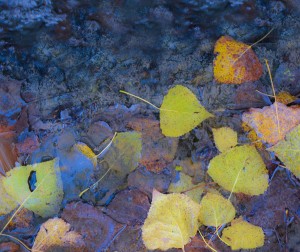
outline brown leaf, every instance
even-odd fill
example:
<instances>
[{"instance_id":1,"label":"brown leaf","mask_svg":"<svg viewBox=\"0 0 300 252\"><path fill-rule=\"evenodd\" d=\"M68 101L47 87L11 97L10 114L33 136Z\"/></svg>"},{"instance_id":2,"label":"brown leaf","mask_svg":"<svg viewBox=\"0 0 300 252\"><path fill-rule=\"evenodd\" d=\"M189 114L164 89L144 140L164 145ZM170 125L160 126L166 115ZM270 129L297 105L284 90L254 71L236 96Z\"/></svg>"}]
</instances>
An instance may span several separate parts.
<instances>
[{"instance_id":1,"label":"brown leaf","mask_svg":"<svg viewBox=\"0 0 300 252\"><path fill-rule=\"evenodd\" d=\"M177 148L178 142L178 138L173 138L165 137L161 132L158 120L140 118L135 120L128 123L128 126L133 129L142 133L142 157L140 163L146 167L150 171L157 173L161 172L167 165L171 163L175 155Z\"/></svg>"}]
</instances>

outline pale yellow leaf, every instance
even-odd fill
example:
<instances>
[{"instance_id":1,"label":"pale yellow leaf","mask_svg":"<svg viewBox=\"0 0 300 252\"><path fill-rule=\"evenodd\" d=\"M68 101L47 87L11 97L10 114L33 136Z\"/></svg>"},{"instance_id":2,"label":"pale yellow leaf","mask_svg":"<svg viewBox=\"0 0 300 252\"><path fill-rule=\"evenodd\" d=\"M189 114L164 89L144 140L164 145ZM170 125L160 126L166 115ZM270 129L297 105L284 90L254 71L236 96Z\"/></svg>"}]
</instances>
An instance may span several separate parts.
<instances>
[{"instance_id":1,"label":"pale yellow leaf","mask_svg":"<svg viewBox=\"0 0 300 252\"><path fill-rule=\"evenodd\" d=\"M271 151L275 152L276 156L280 159L291 172L300 179L300 125L298 125L298 126L291 130L285 137L285 139L279 142L267 150Z\"/></svg>"},{"instance_id":2,"label":"pale yellow leaf","mask_svg":"<svg viewBox=\"0 0 300 252\"><path fill-rule=\"evenodd\" d=\"M248 145L233 147L226 152L222 153L211 160L208 169L208 173L214 181L227 190L233 192L239 192L250 195L256 195L263 194L266 190L268 186L268 172L264 163L261 157L257 151L255 147Z\"/></svg>"},{"instance_id":3,"label":"pale yellow leaf","mask_svg":"<svg viewBox=\"0 0 300 252\"><path fill-rule=\"evenodd\" d=\"M231 202L220 195L211 193L207 193L202 199L200 203L201 208L200 210L199 219L201 223L207 226L213 226L217 227L233 220L235 216L236 211Z\"/></svg>"},{"instance_id":4,"label":"pale yellow leaf","mask_svg":"<svg viewBox=\"0 0 300 252\"><path fill-rule=\"evenodd\" d=\"M34 245L31 252L48 252L55 251L55 248L66 251L82 251L84 244L83 237L79 234L73 231L70 231L70 225L63 220L59 218L48 219L45 223L43 223L39 231L35 240Z\"/></svg>"},{"instance_id":5,"label":"pale yellow leaf","mask_svg":"<svg viewBox=\"0 0 300 252\"><path fill-rule=\"evenodd\" d=\"M223 128L213 129L212 129L214 140L216 146L220 152L224 152L229 149L237 145L237 132L228 127L221 127Z\"/></svg>"},{"instance_id":6,"label":"pale yellow leaf","mask_svg":"<svg viewBox=\"0 0 300 252\"><path fill-rule=\"evenodd\" d=\"M63 197L63 189L60 170L57 159L53 160L26 166L16 167L9 171L6 175L6 177L1 178L4 187L7 193L19 204L24 204L23 206L28 209L43 217L48 217L58 213ZM31 193L28 183L28 180L34 171L36 174L36 189Z\"/></svg>"},{"instance_id":7,"label":"pale yellow leaf","mask_svg":"<svg viewBox=\"0 0 300 252\"><path fill-rule=\"evenodd\" d=\"M228 227L223 230L222 237L221 237L224 242L231 247L232 250L245 249L252 249L256 248L261 247L264 245L264 234L262 228L251 224L239 218L239 219L233 221L230 227Z\"/></svg>"},{"instance_id":8,"label":"pale yellow leaf","mask_svg":"<svg viewBox=\"0 0 300 252\"><path fill-rule=\"evenodd\" d=\"M191 177L187 175L182 172L180 172L179 175L179 179L177 182L171 183L168 189L168 192L177 193L183 193L188 196L196 202L199 203L201 199L201 196L203 192L205 187L205 183L195 184L192 183L192 177Z\"/></svg>"},{"instance_id":9,"label":"pale yellow leaf","mask_svg":"<svg viewBox=\"0 0 300 252\"><path fill-rule=\"evenodd\" d=\"M165 195L154 190L153 194L152 203L146 220L142 228L142 235L143 241L146 247L151 250L157 249L166 250L172 248L183 248L190 240L190 238L196 235L198 227L198 215L200 210L200 206L186 195L174 193Z\"/></svg>"},{"instance_id":10,"label":"pale yellow leaf","mask_svg":"<svg viewBox=\"0 0 300 252\"><path fill-rule=\"evenodd\" d=\"M190 131L197 126L203 121L208 118L213 116L202 106L196 97L189 89L181 85L177 85L170 89L167 94L164 98L160 110L160 125L162 132L165 136L174 137L178 137L183 135Z\"/></svg>"}]
</instances>

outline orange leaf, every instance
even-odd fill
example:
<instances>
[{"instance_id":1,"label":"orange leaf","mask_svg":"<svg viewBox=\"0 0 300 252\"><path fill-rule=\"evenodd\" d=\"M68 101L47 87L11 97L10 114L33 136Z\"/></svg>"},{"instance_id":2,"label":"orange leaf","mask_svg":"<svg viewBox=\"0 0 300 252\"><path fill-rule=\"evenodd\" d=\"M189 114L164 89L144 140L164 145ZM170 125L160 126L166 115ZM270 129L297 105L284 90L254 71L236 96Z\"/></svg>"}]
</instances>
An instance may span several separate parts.
<instances>
[{"instance_id":1,"label":"orange leaf","mask_svg":"<svg viewBox=\"0 0 300 252\"><path fill-rule=\"evenodd\" d=\"M262 66L258 58L254 52L251 47L243 43L236 41L228 36L223 36L219 38L215 45L214 52L217 55L214 61L214 76L216 80L221 83L230 84L240 84L245 82L254 81L258 80L262 74Z\"/></svg>"},{"instance_id":2,"label":"orange leaf","mask_svg":"<svg viewBox=\"0 0 300 252\"><path fill-rule=\"evenodd\" d=\"M286 134L300 123L300 109L295 107L287 107L286 105L277 102L271 105L272 106L267 106L261 109L256 108L250 109L250 111L243 114L242 119L248 125L253 128L262 141L268 143L272 145L276 144L278 141L283 140ZM277 105L278 116L277 118L276 112L276 103ZM279 118L279 124L277 119Z\"/></svg>"}]
</instances>

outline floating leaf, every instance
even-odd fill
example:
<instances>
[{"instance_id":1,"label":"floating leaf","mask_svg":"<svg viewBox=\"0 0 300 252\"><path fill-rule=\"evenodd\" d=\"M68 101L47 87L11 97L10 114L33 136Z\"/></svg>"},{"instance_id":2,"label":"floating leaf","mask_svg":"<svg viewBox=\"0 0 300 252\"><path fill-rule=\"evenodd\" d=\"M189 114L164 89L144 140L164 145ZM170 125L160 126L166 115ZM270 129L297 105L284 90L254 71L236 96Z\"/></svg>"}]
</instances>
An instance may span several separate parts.
<instances>
[{"instance_id":1,"label":"floating leaf","mask_svg":"<svg viewBox=\"0 0 300 252\"><path fill-rule=\"evenodd\" d=\"M223 128L213 129L212 130L214 138L214 143L215 141L216 146L220 152L224 152L229 149L237 145L237 134L235 131L228 127L221 127Z\"/></svg>"},{"instance_id":2,"label":"floating leaf","mask_svg":"<svg viewBox=\"0 0 300 252\"><path fill-rule=\"evenodd\" d=\"M231 202L220 195L211 193L207 193L202 199L200 203L201 208L200 209L199 219L201 223L207 226L212 226L217 227L233 220L235 216L236 211Z\"/></svg>"},{"instance_id":3,"label":"floating leaf","mask_svg":"<svg viewBox=\"0 0 300 252\"><path fill-rule=\"evenodd\" d=\"M258 58L254 52L251 47L243 43L236 41L228 36L223 36L218 39L215 45L214 52L217 55L214 61L214 76L217 81L221 83L230 84L240 84L246 82L255 81L259 79L262 75L262 66Z\"/></svg>"},{"instance_id":4,"label":"floating leaf","mask_svg":"<svg viewBox=\"0 0 300 252\"><path fill-rule=\"evenodd\" d=\"M134 132L126 132L118 133L115 138L112 144L107 151L103 159L108 163L110 169L120 173L121 174L127 174L134 170L138 165L138 163L141 157L142 143L141 138L141 134L133 131Z\"/></svg>"},{"instance_id":5,"label":"floating leaf","mask_svg":"<svg viewBox=\"0 0 300 252\"><path fill-rule=\"evenodd\" d=\"M254 129L257 134L263 141L272 145L276 144L278 141L283 140L287 132L288 132L293 128L300 124L300 109L296 107L287 107L286 105L277 102L271 105L272 106L267 106L261 109L257 108L253 108L248 112L244 113L242 117L243 122L244 122Z\"/></svg>"},{"instance_id":6,"label":"floating leaf","mask_svg":"<svg viewBox=\"0 0 300 252\"><path fill-rule=\"evenodd\" d=\"M213 116L200 104L196 97L189 89L181 85L177 85L170 89L167 94L164 98L160 110L160 125L162 132L165 136L174 137L178 137L183 135L190 131L206 119Z\"/></svg>"},{"instance_id":7,"label":"floating leaf","mask_svg":"<svg viewBox=\"0 0 300 252\"><path fill-rule=\"evenodd\" d=\"M264 245L264 234L262 228L251 224L239 218L240 219L233 220L231 226L224 229L222 235L222 239L226 244L230 246L232 250L245 249L252 249L260 247Z\"/></svg>"},{"instance_id":8,"label":"floating leaf","mask_svg":"<svg viewBox=\"0 0 300 252\"><path fill-rule=\"evenodd\" d=\"M177 193L183 193L188 196L196 202L199 203L201 199L201 196L203 192L205 187L205 183L196 184L196 185L192 183L192 178L189 176L181 172L179 174L179 179L177 182L171 183L168 189L168 192Z\"/></svg>"},{"instance_id":9,"label":"floating leaf","mask_svg":"<svg viewBox=\"0 0 300 252\"><path fill-rule=\"evenodd\" d=\"M285 138L286 139L279 142L267 150L275 152L276 156L283 162L288 169L292 171L294 175L298 177L300 180L300 125L296 127L288 133L286 134Z\"/></svg>"},{"instance_id":10,"label":"floating leaf","mask_svg":"<svg viewBox=\"0 0 300 252\"><path fill-rule=\"evenodd\" d=\"M28 209L43 217L48 217L58 213L63 196L62 182L61 178L60 169L58 165L58 160L56 159L50 161L26 166L16 167L7 173L7 177L0 178L7 193L20 204L24 204L23 206ZM33 175L36 177L36 184L34 180L31 185L29 182ZM30 191L34 189L34 192Z\"/></svg>"},{"instance_id":11,"label":"floating leaf","mask_svg":"<svg viewBox=\"0 0 300 252\"><path fill-rule=\"evenodd\" d=\"M70 231L70 225L63 220L59 218L53 218L43 223L38 233L33 246L32 252L47 252L56 251L56 249L67 251L83 251L84 243L82 236L74 231Z\"/></svg>"},{"instance_id":12,"label":"floating leaf","mask_svg":"<svg viewBox=\"0 0 300 252\"><path fill-rule=\"evenodd\" d=\"M79 142L74 145L74 148L79 151L92 161L94 166L98 165L97 164L97 155L93 152L91 148L84 143L80 142Z\"/></svg>"},{"instance_id":13,"label":"floating leaf","mask_svg":"<svg viewBox=\"0 0 300 252\"><path fill-rule=\"evenodd\" d=\"M268 175L267 170L263 161L261 157L255 148L255 147L248 145L235 147L213 158L210 162L208 170L208 174L211 176L214 181L227 190L233 192L240 192L245 194L254 195L258 195L264 193L268 186Z\"/></svg>"},{"instance_id":14,"label":"floating leaf","mask_svg":"<svg viewBox=\"0 0 300 252\"><path fill-rule=\"evenodd\" d=\"M183 248L190 241L190 237L196 236L198 225L198 214L201 207L187 196L182 194L177 194L177 193L165 195L158 192L154 189L153 194L152 203L146 220L142 228L142 236L144 243L148 249L152 250L157 249L166 250L170 248Z\"/></svg>"}]
</instances>

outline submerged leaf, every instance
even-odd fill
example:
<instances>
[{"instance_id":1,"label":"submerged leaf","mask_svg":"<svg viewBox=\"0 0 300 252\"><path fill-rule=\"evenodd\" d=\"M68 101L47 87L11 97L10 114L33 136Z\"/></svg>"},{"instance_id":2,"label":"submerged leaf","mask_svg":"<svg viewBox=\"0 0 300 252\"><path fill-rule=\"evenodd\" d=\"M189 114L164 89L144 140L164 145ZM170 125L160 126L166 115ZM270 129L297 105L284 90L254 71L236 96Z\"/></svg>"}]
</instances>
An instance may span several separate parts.
<instances>
[{"instance_id":1,"label":"submerged leaf","mask_svg":"<svg viewBox=\"0 0 300 252\"><path fill-rule=\"evenodd\" d=\"M267 150L275 152L276 156L283 162L288 169L292 171L294 175L298 177L300 180L300 125L296 127L288 133L286 134L285 138L286 139L279 142Z\"/></svg>"},{"instance_id":2,"label":"submerged leaf","mask_svg":"<svg viewBox=\"0 0 300 252\"><path fill-rule=\"evenodd\" d=\"M164 99L160 109L160 125L162 132L165 136L174 137L178 137L183 135L190 131L206 119L213 116L200 104L196 97L189 89L181 85L177 85L170 89Z\"/></svg>"},{"instance_id":3,"label":"submerged leaf","mask_svg":"<svg viewBox=\"0 0 300 252\"><path fill-rule=\"evenodd\" d=\"M113 142L105 154L104 159L108 164L109 168L121 174L127 174L134 170L138 165L138 163L141 157L142 144L141 137L141 133L136 132L122 132L117 134Z\"/></svg>"},{"instance_id":4,"label":"submerged leaf","mask_svg":"<svg viewBox=\"0 0 300 252\"><path fill-rule=\"evenodd\" d=\"M212 226L217 227L221 225L225 224L233 220L235 216L236 211L231 202L220 195L211 193L207 193L203 198L200 203L201 208L200 210L199 219L201 223L207 226Z\"/></svg>"},{"instance_id":5,"label":"submerged leaf","mask_svg":"<svg viewBox=\"0 0 300 252\"><path fill-rule=\"evenodd\" d=\"M63 220L59 218L53 218L43 223L38 233L33 246L32 252L49 252L54 251L59 248L60 250L71 251L83 251L84 244L83 237L79 234L73 231L70 231L70 225Z\"/></svg>"},{"instance_id":6,"label":"submerged leaf","mask_svg":"<svg viewBox=\"0 0 300 252\"><path fill-rule=\"evenodd\" d=\"M79 142L74 145L74 148L79 151L84 155L91 160L94 166L98 165L97 164L97 155L93 152L91 148L84 143L80 142Z\"/></svg>"},{"instance_id":7,"label":"submerged leaf","mask_svg":"<svg viewBox=\"0 0 300 252\"><path fill-rule=\"evenodd\" d=\"M217 55L214 61L214 76L217 81L221 83L232 84L240 84L246 82L255 81L259 79L262 75L262 66L258 58L252 49L247 45L243 43L236 41L228 36L223 36L218 39L215 45L214 52Z\"/></svg>"},{"instance_id":8,"label":"submerged leaf","mask_svg":"<svg viewBox=\"0 0 300 252\"><path fill-rule=\"evenodd\" d=\"M265 165L261 157L255 148L255 147L248 145L243 146L235 147L213 158L210 162L208 170L208 174L211 176L214 181L227 190L233 192L240 192L245 194L254 195L258 195L264 193L268 186L268 173Z\"/></svg>"},{"instance_id":9,"label":"submerged leaf","mask_svg":"<svg viewBox=\"0 0 300 252\"><path fill-rule=\"evenodd\" d=\"M264 245L264 234L262 228L251 224L241 219L238 219L233 221L231 226L224 229L222 235L222 239L226 244L230 246L232 250L245 249L252 249L260 247Z\"/></svg>"},{"instance_id":10,"label":"submerged leaf","mask_svg":"<svg viewBox=\"0 0 300 252\"><path fill-rule=\"evenodd\" d=\"M190 238L196 235L198 227L198 214L200 210L200 206L192 200L186 195L174 193L166 195L160 193L154 189L153 194L152 203L143 227L142 228L142 236L144 243L148 249L152 250L157 249L166 250L172 248L183 248L190 240Z\"/></svg>"},{"instance_id":11,"label":"submerged leaf","mask_svg":"<svg viewBox=\"0 0 300 252\"><path fill-rule=\"evenodd\" d=\"M7 177L0 178L7 193L20 204L24 203L24 207L43 217L48 217L58 213L62 201L63 195L62 183L60 171L58 164L58 160L56 159L50 161L26 166L16 167L7 173ZM34 173L36 177L36 183L34 180L30 185L29 180Z\"/></svg>"},{"instance_id":12,"label":"submerged leaf","mask_svg":"<svg viewBox=\"0 0 300 252\"><path fill-rule=\"evenodd\" d=\"M300 124L300 109L296 107L290 107L278 102L271 105L272 106L267 106L261 109L257 108L253 108L248 112L244 113L242 117L243 122L244 122L254 129L257 134L263 141L272 145L276 144L278 141L283 140L286 134L293 128Z\"/></svg>"},{"instance_id":13,"label":"submerged leaf","mask_svg":"<svg viewBox=\"0 0 300 252\"><path fill-rule=\"evenodd\" d=\"M212 129L214 140L216 146L220 152L224 152L229 149L237 145L237 132L228 127L221 127L223 128L213 129Z\"/></svg>"}]
</instances>

